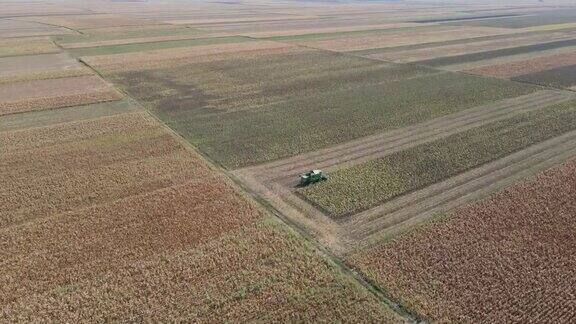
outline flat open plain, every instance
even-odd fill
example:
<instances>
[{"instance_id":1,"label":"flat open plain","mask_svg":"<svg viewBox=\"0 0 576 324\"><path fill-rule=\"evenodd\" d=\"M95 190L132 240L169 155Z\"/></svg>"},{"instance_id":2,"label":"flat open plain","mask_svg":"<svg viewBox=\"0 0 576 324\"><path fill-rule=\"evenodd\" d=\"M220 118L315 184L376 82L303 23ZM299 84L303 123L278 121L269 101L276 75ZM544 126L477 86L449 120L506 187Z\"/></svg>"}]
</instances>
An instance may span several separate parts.
<instances>
[{"instance_id":1,"label":"flat open plain","mask_svg":"<svg viewBox=\"0 0 576 324\"><path fill-rule=\"evenodd\" d=\"M541 322L570 323L575 321L576 172L576 5L571 1L370 1L107 1L0 1L0 283L0 321L9 322L342 322ZM328 180L300 187L299 174L321 168Z\"/></svg>"}]
</instances>

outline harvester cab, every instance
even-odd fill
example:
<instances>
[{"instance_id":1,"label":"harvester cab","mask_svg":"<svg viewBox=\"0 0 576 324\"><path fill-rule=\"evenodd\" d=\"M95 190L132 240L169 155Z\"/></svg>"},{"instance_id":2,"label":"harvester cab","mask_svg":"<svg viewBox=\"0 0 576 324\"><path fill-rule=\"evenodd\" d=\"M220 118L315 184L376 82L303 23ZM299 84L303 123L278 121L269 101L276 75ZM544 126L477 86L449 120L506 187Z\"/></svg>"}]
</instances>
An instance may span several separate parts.
<instances>
[{"instance_id":1,"label":"harvester cab","mask_svg":"<svg viewBox=\"0 0 576 324\"><path fill-rule=\"evenodd\" d=\"M305 186L322 181L327 180L327 178L323 171L319 170L311 170L311 171L304 173L300 175L300 181L299 185L301 186Z\"/></svg>"}]
</instances>

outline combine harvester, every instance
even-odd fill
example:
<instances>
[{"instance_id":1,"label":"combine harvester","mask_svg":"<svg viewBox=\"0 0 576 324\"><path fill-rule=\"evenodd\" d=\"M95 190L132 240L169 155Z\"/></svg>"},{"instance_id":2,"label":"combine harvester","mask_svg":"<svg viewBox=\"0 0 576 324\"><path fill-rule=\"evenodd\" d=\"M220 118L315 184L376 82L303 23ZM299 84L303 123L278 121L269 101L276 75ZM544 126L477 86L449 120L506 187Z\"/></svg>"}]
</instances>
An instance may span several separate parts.
<instances>
[{"instance_id":1,"label":"combine harvester","mask_svg":"<svg viewBox=\"0 0 576 324\"><path fill-rule=\"evenodd\" d=\"M304 173L299 176L300 178L299 186L303 187L315 183L322 181L327 180L327 178L325 174L324 174L322 170L311 170L311 171Z\"/></svg>"}]
</instances>

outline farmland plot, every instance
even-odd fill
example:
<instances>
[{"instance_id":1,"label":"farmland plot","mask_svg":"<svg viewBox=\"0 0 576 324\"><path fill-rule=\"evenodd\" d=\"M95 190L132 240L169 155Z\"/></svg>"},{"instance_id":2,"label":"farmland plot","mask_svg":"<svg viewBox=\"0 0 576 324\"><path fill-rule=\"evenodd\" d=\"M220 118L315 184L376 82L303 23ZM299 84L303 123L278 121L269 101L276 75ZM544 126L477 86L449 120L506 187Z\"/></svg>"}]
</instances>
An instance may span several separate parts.
<instances>
[{"instance_id":1,"label":"farmland plot","mask_svg":"<svg viewBox=\"0 0 576 324\"><path fill-rule=\"evenodd\" d=\"M36 110L41 110L108 101L120 100L123 96L109 84L97 76L91 75L86 76L72 77L53 79L27 81L4 84L0 84L0 115Z\"/></svg>"},{"instance_id":2,"label":"farmland plot","mask_svg":"<svg viewBox=\"0 0 576 324\"><path fill-rule=\"evenodd\" d=\"M144 40L139 43L115 45L107 45L70 49L69 52L73 55L77 57L118 54L165 49L186 47L212 44L237 43L250 40L245 38L236 36L231 36L229 37L214 37L190 39L157 41L149 42Z\"/></svg>"},{"instance_id":3,"label":"farmland plot","mask_svg":"<svg viewBox=\"0 0 576 324\"><path fill-rule=\"evenodd\" d=\"M52 42L47 38L24 38L20 39L6 39L0 40L0 57L4 57L24 55L37 54L58 53L59 51L58 47Z\"/></svg>"},{"instance_id":4,"label":"farmland plot","mask_svg":"<svg viewBox=\"0 0 576 324\"><path fill-rule=\"evenodd\" d=\"M177 68L115 73L112 78L133 96L146 102L157 115L214 160L230 168L234 168L285 157L329 146L382 131L404 126L490 102L533 92L539 88L506 81L479 78L436 71L408 65L398 65L306 49L302 50L288 49L288 53L219 59L212 63L204 59L202 63L181 65ZM264 127L251 127L251 125L267 125Z\"/></svg>"},{"instance_id":5,"label":"farmland plot","mask_svg":"<svg viewBox=\"0 0 576 324\"><path fill-rule=\"evenodd\" d=\"M158 41L175 40L181 39L205 37L208 33L204 31L192 28L184 27L177 27L162 25L153 25L151 26L137 26L137 28L124 27L120 28L107 28L91 29L86 31L80 35L65 35L52 38L64 48L78 48L117 45Z\"/></svg>"},{"instance_id":6,"label":"farmland plot","mask_svg":"<svg viewBox=\"0 0 576 324\"><path fill-rule=\"evenodd\" d=\"M432 47L424 47L420 49L413 48L392 50L379 52L377 51L364 51L366 57L390 60L397 62L413 62L429 60L444 57L464 55L502 49L539 44L540 43L570 39L576 34L560 32L558 33L529 33L496 38L485 40L481 37L464 42L459 42L455 44L447 41L445 45L440 44L436 44Z\"/></svg>"},{"instance_id":7,"label":"farmland plot","mask_svg":"<svg viewBox=\"0 0 576 324\"><path fill-rule=\"evenodd\" d=\"M576 309L574 303L576 268L574 256L576 225L575 218L576 161L572 159L564 164L541 173L530 180L513 186L482 201L463 206L448 215L404 235L349 256L352 263L384 287L396 298L412 309L434 321L478 322L549 322L572 322Z\"/></svg>"},{"instance_id":8,"label":"farmland plot","mask_svg":"<svg viewBox=\"0 0 576 324\"><path fill-rule=\"evenodd\" d=\"M63 53L51 54L31 55L0 58L0 84L5 83L26 81L42 79L59 78L91 74L89 70L83 67L75 60Z\"/></svg>"},{"instance_id":9,"label":"farmland plot","mask_svg":"<svg viewBox=\"0 0 576 324\"><path fill-rule=\"evenodd\" d=\"M416 190L469 169L502 157L528 146L576 129L576 102L572 101L540 110L524 114L459 133L431 143L427 143L359 165L331 173L331 181L322 183L299 190L302 195L337 219L380 204L393 198ZM507 141L500 141L505 137Z\"/></svg>"},{"instance_id":10,"label":"farmland plot","mask_svg":"<svg viewBox=\"0 0 576 324\"><path fill-rule=\"evenodd\" d=\"M335 265L317 253L313 248L253 204L145 112L137 110L126 101L11 115L0 117L0 139L3 151L0 157L0 180L4 186L0 191L0 202L3 207L0 217L0 257L5 261L0 270L0 319L7 321L77 321L149 319L167 319L208 322L223 318L254 320L327 320L350 317L367 321L399 321L395 314L350 277L340 272Z\"/></svg>"},{"instance_id":11,"label":"farmland plot","mask_svg":"<svg viewBox=\"0 0 576 324\"><path fill-rule=\"evenodd\" d=\"M537 84L546 86L562 88L570 88L576 85L576 65L569 65L552 69L521 75L511 79L515 80Z\"/></svg>"},{"instance_id":12,"label":"farmland plot","mask_svg":"<svg viewBox=\"0 0 576 324\"><path fill-rule=\"evenodd\" d=\"M556 49L567 48L573 49L576 44L576 39L568 39L537 44L506 48L489 51L452 56L443 57L426 60L418 61L419 64L436 67L442 67L452 65L477 62L505 57L511 57L523 54L543 52Z\"/></svg>"},{"instance_id":13,"label":"farmland plot","mask_svg":"<svg viewBox=\"0 0 576 324\"><path fill-rule=\"evenodd\" d=\"M515 28L515 29L549 25L553 24L572 23L576 20L576 9L569 8L558 10L544 10L532 13L528 15L513 17L498 18L485 20L477 20L461 22L455 22L449 23L450 25L471 26L496 27L501 28Z\"/></svg>"},{"instance_id":14,"label":"farmland plot","mask_svg":"<svg viewBox=\"0 0 576 324\"><path fill-rule=\"evenodd\" d=\"M465 72L481 75L500 77L506 77L511 78L538 72L576 64L576 52L570 52L561 54L541 56L534 58L522 60L514 61L507 63L484 66L468 70Z\"/></svg>"},{"instance_id":15,"label":"farmland plot","mask_svg":"<svg viewBox=\"0 0 576 324\"><path fill-rule=\"evenodd\" d=\"M484 27L474 27L470 28L464 27L439 27L437 28L434 27L430 28L425 28L421 31L412 31L409 29L403 32L395 32L372 35L361 35L345 36L326 40L294 41L301 45L335 51L353 51L370 49L411 45L432 42L449 41L459 39L508 34L511 32L505 29Z\"/></svg>"},{"instance_id":16,"label":"farmland plot","mask_svg":"<svg viewBox=\"0 0 576 324\"><path fill-rule=\"evenodd\" d=\"M72 285L66 275L53 279L39 291L8 302L0 310L0 317L9 320L50 320L54 319L104 321L114 319L182 320L195 322L234 321L303 321L360 320L370 322L401 322L400 318L380 304L354 282L337 271L331 263L321 258L302 240L270 219L256 221L239 228L228 218L238 214L237 210L224 217L218 212L223 211L221 203L201 219L209 223L203 224L193 220L208 206L186 206L186 201L196 201L198 191L192 192L194 200L184 191L177 195L180 201L152 199L152 203L160 203L178 208L177 218L168 217L162 223L155 213L146 219L152 223L137 223L127 235L118 232L117 237L108 235L101 238L92 229L84 228L88 243L77 241L85 249L91 246L102 246L104 252L89 256L96 257L83 268L97 275L76 274ZM212 231L203 231L202 235L212 234L192 244L188 234L209 225L214 225ZM78 262L88 260L75 249L66 257ZM51 237L49 249L63 247L64 242ZM228 228L225 232L216 236L218 228ZM50 267L53 275L65 273ZM149 229L162 229L161 236ZM73 226L66 224L65 231L74 230ZM129 251L128 246L137 249L137 254ZM121 263L112 256L123 256ZM174 235L169 229L175 230L182 235ZM112 225L113 219L109 218L105 221ZM23 258L18 258L17 264L23 263ZM107 251L113 252L110 256L104 256ZM105 233L114 233L106 227ZM48 261L57 264L53 257ZM146 237L143 243L139 235ZM122 231L130 230L124 226Z\"/></svg>"}]
</instances>

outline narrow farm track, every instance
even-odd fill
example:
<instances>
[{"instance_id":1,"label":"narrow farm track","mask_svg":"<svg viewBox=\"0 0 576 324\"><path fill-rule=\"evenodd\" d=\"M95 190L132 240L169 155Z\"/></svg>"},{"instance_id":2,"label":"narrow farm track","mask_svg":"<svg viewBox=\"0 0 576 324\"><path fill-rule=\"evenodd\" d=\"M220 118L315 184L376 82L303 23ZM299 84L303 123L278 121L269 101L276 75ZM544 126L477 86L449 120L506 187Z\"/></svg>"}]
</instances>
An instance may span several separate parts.
<instances>
[{"instance_id":1,"label":"narrow farm track","mask_svg":"<svg viewBox=\"0 0 576 324\"><path fill-rule=\"evenodd\" d=\"M575 97L573 93L565 91L543 90L517 98L504 100L499 102L470 109L415 125L345 143L337 146L258 166L246 168L242 172L248 172L265 181L279 182L285 185L291 185L295 175L307 169L320 168L329 170L358 164L421 144L439 139L486 123L509 118L516 114L534 110L571 99Z\"/></svg>"},{"instance_id":2,"label":"narrow farm track","mask_svg":"<svg viewBox=\"0 0 576 324\"><path fill-rule=\"evenodd\" d=\"M505 157L410 194L403 196L379 206L352 216L343 226L350 237L361 244L369 244L382 238L399 233L406 228L420 223L441 212L478 198L496 190L501 189L519 179L562 162L576 153L576 130L563 135L535 145Z\"/></svg>"}]
</instances>

